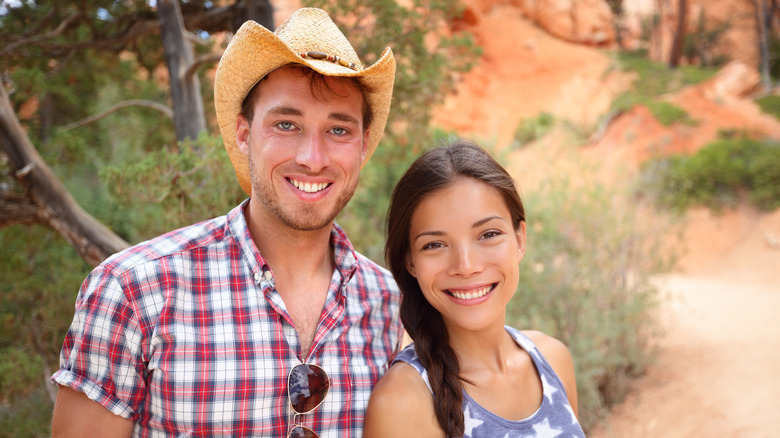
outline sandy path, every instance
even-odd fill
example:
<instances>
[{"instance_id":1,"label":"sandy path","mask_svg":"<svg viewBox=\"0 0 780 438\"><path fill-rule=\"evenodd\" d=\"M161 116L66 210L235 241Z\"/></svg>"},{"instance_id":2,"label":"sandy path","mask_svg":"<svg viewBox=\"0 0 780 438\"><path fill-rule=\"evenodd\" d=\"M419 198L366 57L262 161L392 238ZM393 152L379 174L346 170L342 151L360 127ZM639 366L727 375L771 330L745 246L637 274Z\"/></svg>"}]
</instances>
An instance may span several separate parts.
<instances>
[{"instance_id":1,"label":"sandy path","mask_svg":"<svg viewBox=\"0 0 780 438\"><path fill-rule=\"evenodd\" d=\"M776 281L748 282L728 276L687 276L667 276L661 282L670 295L663 306L663 319L667 332L656 364L652 366L623 404L614 409L607 422L589 434L589 438L635 437L780 437L780 378L776 375L780 368L780 286Z\"/></svg>"}]
</instances>

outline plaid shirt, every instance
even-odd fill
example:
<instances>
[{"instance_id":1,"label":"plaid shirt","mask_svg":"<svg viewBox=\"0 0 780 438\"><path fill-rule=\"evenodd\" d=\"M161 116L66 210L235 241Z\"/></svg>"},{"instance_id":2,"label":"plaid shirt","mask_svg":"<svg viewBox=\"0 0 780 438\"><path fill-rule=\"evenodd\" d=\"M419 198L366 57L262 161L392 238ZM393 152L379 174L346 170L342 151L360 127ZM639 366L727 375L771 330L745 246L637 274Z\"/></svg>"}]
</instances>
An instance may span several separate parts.
<instances>
[{"instance_id":1,"label":"plaid shirt","mask_svg":"<svg viewBox=\"0 0 780 438\"><path fill-rule=\"evenodd\" d=\"M245 202L227 215L166 234L111 256L87 277L77 297L75 316L62 347L60 369L51 377L54 382L82 392L116 414L135 422L134 437L206 436L257 437L285 436L295 417L286 394L288 370L302 361L298 336L286 307L274 286L274 275L250 237L243 213ZM313 429L322 437L361 437L364 413L371 390L399 349L403 331L398 314L400 294L389 273L355 251L340 228L334 225L331 236L336 265L307 363L319 364L329 374L332 386L323 404L309 414L298 415L297 422Z\"/></svg>"}]
</instances>

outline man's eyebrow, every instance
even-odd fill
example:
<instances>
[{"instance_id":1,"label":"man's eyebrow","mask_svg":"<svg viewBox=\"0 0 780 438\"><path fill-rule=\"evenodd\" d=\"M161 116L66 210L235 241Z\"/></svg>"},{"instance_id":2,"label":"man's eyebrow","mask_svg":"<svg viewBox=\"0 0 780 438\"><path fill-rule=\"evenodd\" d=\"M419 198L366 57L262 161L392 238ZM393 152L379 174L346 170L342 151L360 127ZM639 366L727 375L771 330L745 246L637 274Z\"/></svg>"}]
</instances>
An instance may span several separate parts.
<instances>
[{"instance_id":1,"label":"man's eyebrow","mask_svg":"<svg viewBox=\"0 0 780 438\"><path fill-rule=\"evenodd\" d=\"M303 114L301 111L295 108L286 106L278 106L270 109L267 113L271 115L285 115L302 116Z\"/></svg>"},{"instance_id":2,"label":"man's eyebrow","mask_svg":"<svg viewBox=\"0 0 780 438\"><path fill-rule=\"evenodd\" d=\"M358 125L360 124L359 120L356 118L348 114L344 113L340 113L336 112L338 113L330 113L329 115L329 119L330 119L347 123L352 123Z\"/></svg>"}]
</instances>

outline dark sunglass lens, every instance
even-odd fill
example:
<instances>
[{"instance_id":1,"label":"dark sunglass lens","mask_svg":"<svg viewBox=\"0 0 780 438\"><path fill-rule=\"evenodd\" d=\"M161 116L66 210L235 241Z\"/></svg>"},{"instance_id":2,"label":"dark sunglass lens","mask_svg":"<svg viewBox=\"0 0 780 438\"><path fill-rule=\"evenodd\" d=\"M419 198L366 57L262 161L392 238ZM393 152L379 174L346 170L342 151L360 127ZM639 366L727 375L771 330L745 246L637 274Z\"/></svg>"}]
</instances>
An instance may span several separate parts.
<instances>
[{"instance_id":1,"label":"dark sunglass lens","mask_svg":"<svg viewBox=\"0 0 780 438\"><path fill-rule=\"evenodd\" d=\"M319 436L310 429L300 426L296 426L289 433L287 438L319 438Z\"/></svg>"},{"instance_id":2,"label":"dark sunglass lens","mask_svg":"<svg viewBox=\"0 0 780 438\"><path fill-rule=\"evenodd\" d=\"M292 369L288 380L290 401L294 410L299 413L305 413L310 411L317 407L324 399L328 392L330 384L329 378L323 369L315 365L303 364L299 364ZM301 436L308 437L308 435L302 435Z\"/></svg>"}]
</instances>

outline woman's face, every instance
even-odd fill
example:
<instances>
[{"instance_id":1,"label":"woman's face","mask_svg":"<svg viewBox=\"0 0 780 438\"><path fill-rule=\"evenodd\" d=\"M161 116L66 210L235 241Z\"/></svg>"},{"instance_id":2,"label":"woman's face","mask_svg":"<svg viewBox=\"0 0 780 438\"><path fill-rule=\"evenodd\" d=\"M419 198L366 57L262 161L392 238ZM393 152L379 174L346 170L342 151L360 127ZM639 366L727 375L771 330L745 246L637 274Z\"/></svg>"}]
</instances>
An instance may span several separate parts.
<instances>
[{"instance_id":1,"label":"woman's face","mask_svg":"<svg viewBox=\"0 0 780 438\"><path fill-rule=\"evenodd\" d=\"M461 178L452 185L429 194L417 207L412 215L409 234L410 248L406 263L408 271L416 278L426 299L441 313L447 326L476 331L504 324L506 305L514 294L518 283L518 264L523 258L525 247L525 222L516 231L513 227L509 210L498 191L485 183L472 178Z\"/></svg>"}]
</instances>

